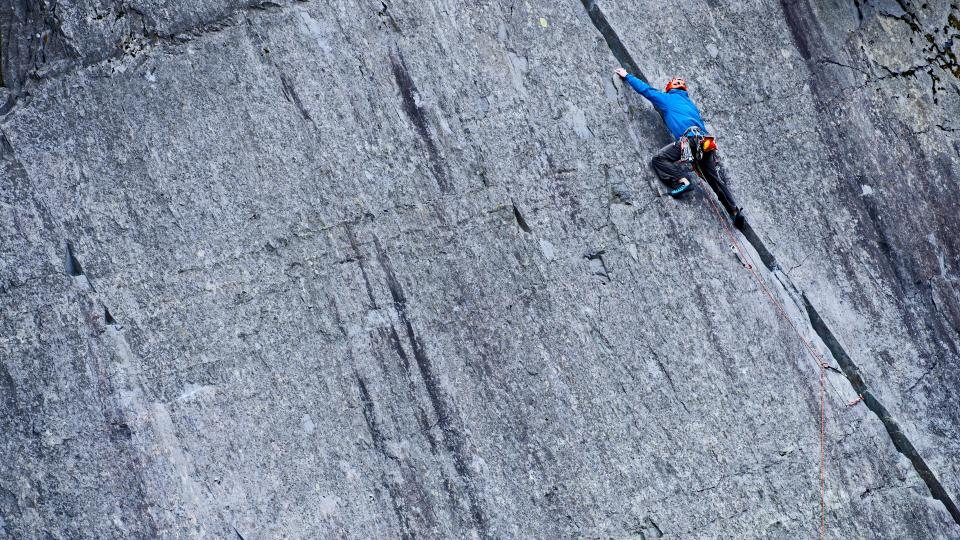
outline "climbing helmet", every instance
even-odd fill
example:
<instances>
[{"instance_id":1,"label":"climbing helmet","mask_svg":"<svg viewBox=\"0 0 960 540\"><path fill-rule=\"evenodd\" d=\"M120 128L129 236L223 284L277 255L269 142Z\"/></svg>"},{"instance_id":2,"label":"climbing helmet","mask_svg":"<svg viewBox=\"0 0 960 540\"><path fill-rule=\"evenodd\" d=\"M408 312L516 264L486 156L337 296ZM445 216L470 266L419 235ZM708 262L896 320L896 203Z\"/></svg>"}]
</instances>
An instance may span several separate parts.
<instances>
[{"instance_id":1,"label":"climbing helmet","mask_svg":"<svg viewBox=\"0 0 960 540\"><path fill-rule=\"evenodd\" d=\"M684 79L679 77L674 77L666 84L665 91L669 92L670 90L679 89L684 90L688 90Z\"/></svg>"}]
</instances>

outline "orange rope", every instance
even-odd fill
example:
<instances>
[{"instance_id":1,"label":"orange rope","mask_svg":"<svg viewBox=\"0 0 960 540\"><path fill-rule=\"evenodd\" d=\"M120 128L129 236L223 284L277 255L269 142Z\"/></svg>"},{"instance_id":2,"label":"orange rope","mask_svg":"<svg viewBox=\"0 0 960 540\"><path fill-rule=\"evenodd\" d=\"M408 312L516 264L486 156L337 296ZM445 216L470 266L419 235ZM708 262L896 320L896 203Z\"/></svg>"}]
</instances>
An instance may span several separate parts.
<instances>
[{"instance_id":1,"label":"orange rope","mask_svg":"<svg viewBox=\"0 0 960 540\"><path fill-rule=\"evenodd\" d=\"M820 371L820 398L821 404L820 434L821 466L821 540L825 538L826 533L825 512L825 483L826 479L825 458L826 431L825 408L825 368L821 364Z\"/></svg>"},{"instance_id":2,"label":"orange rope","mask_svg":"<svg viewBox=\"0 0 960 540\"><path fill-rule=\"evenodd\" d=\"M821 517L820 538L824 539L826 534L825 492L826 478L825 454L826 450L825 381L825 369L830 366L802 334L794 322L788 315L782 305L774 296L757 271L753 262L744 249L734 233L730 229L724 217L710 195L706 192L702 175L698 167L694 166L694 170L698 176L700 186L706 194L706 198L724 229L728 237L744 262L745 268L750 271L755 280L771 301L779 314L792 328L810 355L819 364L820 392L820 475Z\"/></svg>"}]
</instances>

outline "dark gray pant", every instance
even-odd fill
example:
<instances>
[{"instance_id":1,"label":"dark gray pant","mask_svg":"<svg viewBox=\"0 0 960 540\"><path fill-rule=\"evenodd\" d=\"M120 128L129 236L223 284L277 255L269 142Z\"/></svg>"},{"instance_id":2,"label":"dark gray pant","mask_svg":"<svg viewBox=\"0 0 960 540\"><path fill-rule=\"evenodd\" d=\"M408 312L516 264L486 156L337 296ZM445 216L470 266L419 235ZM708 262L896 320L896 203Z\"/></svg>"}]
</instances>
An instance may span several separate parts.
<instances>
[{"instance_id":1,"label":"dark gray pant","mask_svg":"<svg viewBox=\"0 0 960 540\"><path fill-rule=\"evenodd\" d=\"M686 163L680 162L681 155L680 142L677 141L663 147L652 159L651 163L659 179L672 189L678 186L680 179L686 176L689 169ZM723 178L724 174L718 151L703 154L703 158L695 165L716 194L719 200L729 214L733 215L738 208Z\"/></svg>"}]
</instances>

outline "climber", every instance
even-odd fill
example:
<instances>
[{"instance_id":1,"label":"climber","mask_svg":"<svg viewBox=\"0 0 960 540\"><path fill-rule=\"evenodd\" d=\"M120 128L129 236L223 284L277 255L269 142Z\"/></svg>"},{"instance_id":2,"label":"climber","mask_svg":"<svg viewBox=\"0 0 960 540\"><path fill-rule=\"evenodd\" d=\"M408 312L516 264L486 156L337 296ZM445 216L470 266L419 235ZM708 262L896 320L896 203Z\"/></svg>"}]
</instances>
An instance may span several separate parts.
<instances>
[{"instance_id":1,"label":"climber","mask_svg":"<svg viewBox=\"0 0 960 540\"><path fill-rule=\"evenodd\" d=\"M668 82L664 92L658 91L642 80L621 68L616 70L617 75L623 79L634 89L650 101L663 118L675 141L661 149L652 159L652 165L659 179L671 188L671 196L678 197L694 187L686 175L685 162L691 163L710 185L738 228L743 226L742 209L737 206L723 178L723 171L714 139L707 131L698 109L688 95L685 80L675 77Z\"/></svg>"}]
</instances>

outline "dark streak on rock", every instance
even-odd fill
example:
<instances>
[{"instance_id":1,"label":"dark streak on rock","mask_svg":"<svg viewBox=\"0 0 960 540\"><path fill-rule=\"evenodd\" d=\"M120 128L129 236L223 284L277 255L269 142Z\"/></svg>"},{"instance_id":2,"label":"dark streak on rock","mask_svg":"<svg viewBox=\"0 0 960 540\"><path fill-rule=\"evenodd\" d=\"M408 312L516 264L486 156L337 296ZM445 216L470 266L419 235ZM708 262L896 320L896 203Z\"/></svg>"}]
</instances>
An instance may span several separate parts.
<instances>
[{"instance_id":1,"label":"dark streak on rock","mask_svg":"<svg viewBox=\"0 0 960 540\"><path fill-rule=\"evenodd\" d=\"M19 410L18 403L16 397L16 387L15 382L4 363L0 361L0 404L3 408L3 416L8 417L14 416Z\"/></svg>"},{"instance_id":2,"label":"dark streak on rock","mask_svg":"<svg viewBox=\"0 0 960 540\"><path fill-rule=\"evenodd\" d=\"M443 436L445 446L451 457L457 474L465 485L471 519L481 537L490 537L488 522L475 489L475 482L467 462L467 453L465 437L455 424L458 420L458 416L441 387L432 362L415 331L407 312L407 298L396 276L391 263L379 241L375 239L379 262L384 272L397 315L402 323L429 400L437 418L437 424Z\"/></svg>"},{"instance_id":3,"label":"dark streak on rock","mask_svg":"<svg viewBox=\"0 0 960 540\"><path fill-rule=\"evenodd\" d=\"M688 413L690 412L684 401L680 398L683 394L677 389L671 375L657 354L651 350L650 352L660 370L665 377L673 393L675 399L680 403L684 410Z\"/></svg>"},{"instance_id":4,"label":"dark streak on rock","mask_svg":"<svg viewBox=\"0 0 960 540\"><path fill-rule=\"evenodd\" d=\"M400 342L399 336L395 328L391 324L389 331L385 329L379 329L379 335L381 339L385 341L396 354L400 360L403 372L407 374L410 372L410 365L408 356ZM432 427L422 407L418 407L416 414L417 423L430 445L432 454L436 454L439 447L439 443L432 431ZM412 381L408 378L410 384L411 396L416 394ZM380 355L379 349L376 354Z\"/></svg>"},{"instance_id":5,"label":"dark streak on rock","mask_svg":"<svg viewBox=\"0 0 960 540\"><path fill-rule=\"evenodd\" d=\"M361 249L354 230L352 226L347 224L345 229L351 248L353 251L358 265L360 269L366 292L371 305L371 309L380 309L374 295L373 290L366 267L367 258Z\"/></svg>"},{"instance_id":6,"label":"dark streak on rock","mask_svg":"<svg viewBox=\"0 0 960 540\"><path fill-rule=\"evenodd\" d=\"M360 396L360 401L364 418L374 446L386 459L390 457L386 451L384 443L385 439L377 423L374 407L374 403L364 380L359 375L355 375Z\"/></svg>"},{"instance_id":7,"label":"dark streak on rock","mask_svg":"<svg viewBox=\"0 0 960 540\"><path fill-rule=\"evenodd\" d=\"M516 204L512 204L513 211L516 222L523 232L530 233L531 229L518 208Z\"/></svg>"},{"instance_id":8,"label":"dark streak on rock","mask_svg":"<svg viewBox=\"0 0 960 540\"><path fill-rule=\"evenodd\" d=\"M384 436L376 418L374 402L363 378L355 373L360 398L361 406L366 425L375 449L386 460L400 461L392 455L387 450ZM401 539L412 539L410 520L401 506L402 495L397 485L393 481L385 480L384 484L390 496L394 513L400 526Z\"/></svg>"},{"instance_id":9,"label":"dark streak on rock","mask_svg":"<svg viewBox=\"0 0 960 540\"><path fill-rule=\"evenodd\" d=\"M312 124L315 124L311 116L304 106L297 92L290 82L285 74L280 73L279 77L280 77L282 88L284 95L291 103L293 103L303 118Z\"/></svg>"},{"instance_id":10,"label":"dark streak on rock","mask_svg":"<svg viewBox=\"0 0 960 540\"><path fill-rule=\"evenodd\" d=\"M395 328L391 324L390 331L387 335L389 343L396 353L399 358L405 371L410 370L410 365L409 358L400 341L399 336Z\"/></svg>"},{"instance_id":11,"label":"dark streak on rock","mask_svg":"<svg viewBox=\"0 0 960 540\"><path fill-rule=\"evenodd\" d=\"M440 191L444 193L448 192L450 188L446 173L441 163L442 159L428 127L425 112L416 102L417 88L409 73L402 55L398 52L390 55L391 67L395 80L400 91L404 112L415 128L423 143L426 147L431 170L438 184Z\"/></svg>"},{"instance_id":12,"label":"dark streak on rock","mask_svg":"<svg viewBox=\"0 0 960 540\"><path fill-rule=\"evenodd\" d=\"M864 19L864 15L862 7L862 1L864 0L854 0L854 3L856 7L858 17L858 21L862 22Z\"/></svg>"},{"instance_id":13,"label":"dark streak on rock","mask_svg":"<svg viewBox=\"0 0 960 540\"><path fill-rule=\"evenodd\" d=\"M264 37L255 27L251 20L247 19L246 31L251 41L260 52L258 55L263 64L273 69L277 74L280 81L281 88L284 98L296 108L301 117L309 123L315 131L317 128L316 124L304 105L296 89L287 76L273 61L270 56L268 47Z\"/></svg>"},{"instance_id":14,"label":"dark streak on rock","mask_svg":"<svg viewBox=\"0 0 960 540\"><path fill-rule=\"evenodd\" d=\"M69 276L78 277L84 274L81 264L75 255L73 247L71 242L67 241L65 249L65 271Z\"/></svg>"},{"instance_id":15,"label":"dark streak on rock","mask_svg":"<svg viewBox=\"0 0 960 540\"><path fill-rule=\"evenodd\" d=\"M399 467L402 478L402 494L406 507L415 508L415 512L407 518L416 523L411 526L411 530L433 529L437 524L434 507L419 475L419 469L414 466ZM440 450L439 442L433 431L435 425L431 425L423 408L417 399L417 388L410 374L408 367L403 368L409 391L405 396L414 410L414 416L419 428L428 441L432 455L437 456ZM391 348L402 356L404 366L408 366L405 353L399 343L399 337L391 325L389 332L384 328L377 329L371 337L377 336L381 343L391 342ZM389 366L382 346L373 346L372 351L376 356L384 373L389 374ZM444 491L451 508L455 508L461 500L458 495L450 490ZM449 486L450 482L446 468L439 466L438 471L444 486ZM396 393L391 396L397 398Z\"/></svg>"},{"instance_id":16,"label":"dark streak on rock","mask_svg":"<svg viewBox=\"0 0 960 540\"><path fill-rule=\"evenodd\" d=\"M887 230L883 223L883 217L879 209L875 200L871 198L864 198L863 203L863 207L868 217L874 232L877 248L886 260L895 277L897 284L900 288L901 293L905 293L909 279L898 254L892 246L892 242Z\"/></svg>"},{"instance_id":17,"label":"dark streak on rock","mask_svg":"<svg viewBox=\"0 0 960 540\"><path fill-rule=\"evenodd\" d=\"M811 58L811 48L809 38L812 32L810 24L796 7L797 0L781 0L780 2L788 26L794 38L794 42L802 58L808 62Z\"/></svg>"}]
</instances>

